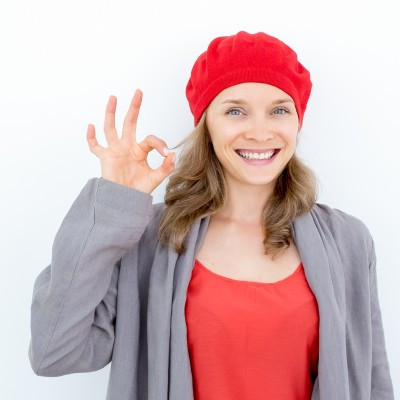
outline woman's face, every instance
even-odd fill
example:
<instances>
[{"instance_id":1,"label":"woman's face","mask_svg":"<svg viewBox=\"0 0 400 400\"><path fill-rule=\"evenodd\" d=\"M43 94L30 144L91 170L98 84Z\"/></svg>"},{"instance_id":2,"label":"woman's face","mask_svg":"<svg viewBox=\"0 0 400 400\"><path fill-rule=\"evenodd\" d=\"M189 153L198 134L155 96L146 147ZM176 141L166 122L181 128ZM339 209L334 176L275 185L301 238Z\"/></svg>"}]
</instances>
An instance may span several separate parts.
<instances>
[{"instance_id":1,"label":"woman's face","mask_svg":"<svg viewBox=\"0 0 400 400\"><path fill-rule=\"evenodd\" d=\"M286 93L277 87L268 84L253 82L246 82L228 88L219 93L210 104L207 110L206 121L215 152L224 169L225 174L228 179L232 177L242 182L258 185L273 184L278 176L284 169L296 149L298 129L299 128L298 117L293 99ZM237 150L246 150L246 153L269 153L258 158L269 157L270 153L268 149L280 149L270 160L251 159L247 160L238 154Z\"/></svg>"}]
</instances>

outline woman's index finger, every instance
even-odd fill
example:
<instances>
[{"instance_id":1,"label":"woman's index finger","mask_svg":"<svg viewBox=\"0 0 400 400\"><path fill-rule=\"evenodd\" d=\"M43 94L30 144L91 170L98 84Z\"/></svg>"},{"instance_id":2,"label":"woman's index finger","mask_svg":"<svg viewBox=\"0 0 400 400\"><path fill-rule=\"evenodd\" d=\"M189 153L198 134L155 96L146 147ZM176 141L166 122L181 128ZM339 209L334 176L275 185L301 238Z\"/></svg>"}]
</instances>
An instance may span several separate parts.
<instances>
[{"instance_id":1,"label":"woman's index finger","mask_svg":"<svg viewBox=\"0 0 400 400\"><path fill-rule=\"evenodd\" d=\"M137 121L142 100L143 94L140 89L136 89L136 90L132 99L127 113L124 120L122 134L122 138L128 138L134 141L136 140L136 131Z\"/></svg>"}]
</instances>

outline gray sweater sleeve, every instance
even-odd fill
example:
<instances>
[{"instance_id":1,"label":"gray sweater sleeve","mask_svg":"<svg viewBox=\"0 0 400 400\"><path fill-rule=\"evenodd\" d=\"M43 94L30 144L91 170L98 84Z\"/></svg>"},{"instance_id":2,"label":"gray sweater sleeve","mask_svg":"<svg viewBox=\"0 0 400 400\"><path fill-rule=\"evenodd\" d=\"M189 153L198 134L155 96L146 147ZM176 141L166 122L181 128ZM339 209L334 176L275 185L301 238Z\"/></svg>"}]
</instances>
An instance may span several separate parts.
<instances>
[{"instance_id":1,"label":"gray sweater sleeve","mask_svg":"<svg viewBox=\"0 0 400 400\"><path fill-rule=\"evenodd\" d=\"M51 263L39 273L34 283L31 307L31 338L28 351L30 363L35 374L43 376L59 376L73 373L99 370L110 362L114 343L114 324L115 320L117 287L121 257L138 241L144 232L152 216L153 210L152 205L153 195L118 184L100 177L90 179L81 191L63 220L53 242Z\"/></svg>"}]
</instances>

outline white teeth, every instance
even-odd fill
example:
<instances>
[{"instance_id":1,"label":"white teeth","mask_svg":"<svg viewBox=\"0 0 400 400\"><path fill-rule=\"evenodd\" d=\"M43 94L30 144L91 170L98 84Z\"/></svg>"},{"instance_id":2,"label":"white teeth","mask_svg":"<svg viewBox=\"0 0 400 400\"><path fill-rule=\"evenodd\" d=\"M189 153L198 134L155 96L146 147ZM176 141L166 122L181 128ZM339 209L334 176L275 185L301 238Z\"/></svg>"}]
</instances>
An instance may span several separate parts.
<instances>
[{"instance_id":1,"label":"white teeth","mask_svg":"<svg viewBox=\"0 0 400 400\"><path fill-rule=\"evenodd\" d=\"M239 151L237 152L243 157L249 159L258 159L262 160L263 159L267 159L271 158L274 154L274 150L269 151L271 152L261 153L246 153Z\"/></svg>"}]
</instances>

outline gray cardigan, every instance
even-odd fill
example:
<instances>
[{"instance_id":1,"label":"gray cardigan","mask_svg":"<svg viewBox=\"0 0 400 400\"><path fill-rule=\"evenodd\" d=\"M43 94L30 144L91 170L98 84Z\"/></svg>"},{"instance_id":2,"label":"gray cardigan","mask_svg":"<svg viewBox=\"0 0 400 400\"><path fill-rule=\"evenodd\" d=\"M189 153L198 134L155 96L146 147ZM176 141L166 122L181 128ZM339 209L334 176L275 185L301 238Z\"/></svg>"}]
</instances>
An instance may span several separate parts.
<instances>
[{"instance_id":1,"label":"gray cardigan","mask_svg":"<svg viewBox=\"0 0 400 400\"><path fill-rule=\"evenodd\" d=\"M51 263L39 273L34 283L31 310L31 339L28 352L33 371L38 375L51 377L99 370L112 361L106 400L193 400L193 389L184 310L187 289L197 253L207 230L209 216L195 222L190 230L186 252L180 256L173 250L161 246L157 239L157 223L164 203L152 204L152 195L111 182L100 177L88 180L63 220L53 242ZM308 283L317 300L320 318L319 332L320 338L318 373L312 392L312 400L393 400L394 396L387 355L377 288L376 259L373 240L367 227L361 220L344 212L316 202L310 212L299 217L293 223L294 240L300 254Z\"/></svg>"}]
</instances>

